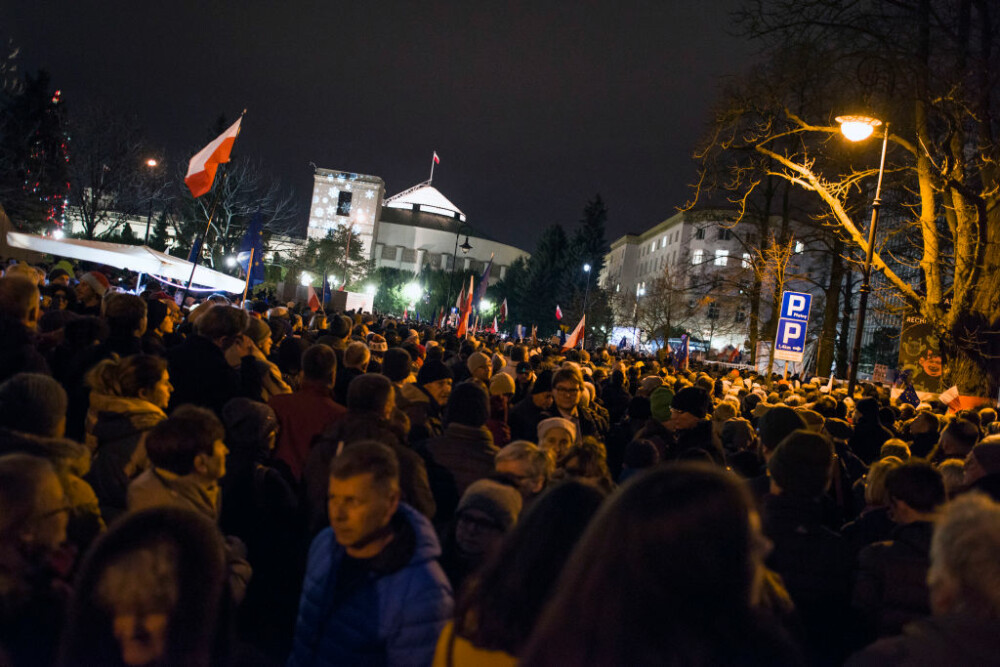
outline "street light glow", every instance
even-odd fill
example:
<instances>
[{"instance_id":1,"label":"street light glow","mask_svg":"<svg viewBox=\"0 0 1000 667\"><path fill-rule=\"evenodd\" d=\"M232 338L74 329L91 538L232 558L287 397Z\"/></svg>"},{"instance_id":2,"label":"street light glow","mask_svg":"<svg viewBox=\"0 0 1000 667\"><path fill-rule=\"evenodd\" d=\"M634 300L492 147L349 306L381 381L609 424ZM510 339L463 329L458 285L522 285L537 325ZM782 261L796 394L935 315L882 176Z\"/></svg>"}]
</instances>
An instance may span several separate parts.
<instances>
[{"instance_id":1,"label":"street light glow","mask_svg":"<svg viewBox=\"0 0 1000 667\"><path fill-rule=\"evenodd\" d=\"M491 310L493 306L492 302L487 299L482 299L479 303L479 311L483 312Z\"/></svg>"},{"instance_id":2,"label":"street light glow","mask_svg":"<svg viewBox=\"0 0 1000 667\"><path fill-rule=\"evenodd\" d=\"M853 142L857 142L865 140L873 134L875 128L882 125L881 121L875 118L861 115L836 116L836 120L840 125L842 134L849 140Z\"/></svg>"},{"instance_id":3,"label":"street light glow","mask_svg":"<svg viewBox=\"0 0 1000 667\"><path fill-rule=\"evenodd\" d=\"M237 263L237 260L235 256L231 255L230 255L225 258L226 265L229 267L235 267Z\"/></svg>"},{"instance_id":4,"label":"street light glow","mask_svg":"<svg viewBox=\"0 0 1000 667\"><path fill-rule=\"evenodd\" d=\"M370 283L365 286L364 290L366 294L373 295L376 293L377 289L375 285Z\"/></svg>"},{"instance_id":5,"label":"street light glow","mask_svg":"<svg viewBox=\"0 0 1000 667\"><path fill-rule=\"evenodd\" d=\"M591 270L591 266L589 263L585 263L583 266L583 268L584 272L589 273Z\"/></svg>"},{"instance_id":6,"label":"street light glow","mask_svg":"<svg viewBox=\"0 0 1000 667\"><path fill-rule=\"evenodd\" d=\"M153 168L157 166L158 165L158 161L154 158L150 158L145 161L145 163L148 167Z\"/></svg>"},{"instance_id":7,"label":"street light glow","mask_svg":"<svg viewBox=\"0 0 1000 667\"><path fill-rule=\"evenodd\" d=\"M422 295L422 289L419 283L411 282L404 287L403 292L404 296L412 303L416 302Z\"/></svg>"},{"instance_id":8,"label":"street light glow","mask_svg":"<svg viewBox=\"0 0 1000 667\"><path fill-rule=\"evenodd\" d=\"M300 281L301 285L306 286L310 286L313 280L313 276L309 273L305 271L303 271L300 276Z\"/></svg>"},{"instance_id":9,"label":"street light glow","mask_svg":"<svg viewBox=\"0 0 1000 667\"><path fill-rule=\"evenodd\" d=\"M63 239L65 236L65 232L61 229L57 229L52 232L52 237L56 239Z\"/></svg>"},{"instance_id":10,"label":"street light glow","mask_svg":"<svg viewBox=\"0 0 1000 667\"><path fill-rule=\"evenodd\" d=\"M637 296L641 297L645 295L645 288L643 287L639 287L637 291Z\"/></svg>"}]
</instances>

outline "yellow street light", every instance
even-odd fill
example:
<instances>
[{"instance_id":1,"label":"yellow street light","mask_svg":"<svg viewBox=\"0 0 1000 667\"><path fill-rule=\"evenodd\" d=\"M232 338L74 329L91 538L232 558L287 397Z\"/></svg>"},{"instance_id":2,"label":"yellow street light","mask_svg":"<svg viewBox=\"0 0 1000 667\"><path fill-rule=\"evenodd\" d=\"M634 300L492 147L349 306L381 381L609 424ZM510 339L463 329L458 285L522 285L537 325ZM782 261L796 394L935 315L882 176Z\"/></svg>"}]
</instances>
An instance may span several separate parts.
<instances>
[{"instance_id":1,"label":"yellow street light","mask_svg":"<svg viewBox=\"0 0 1000 667\"><path fill-rule=\"evenodd\" d=\"M876 128L882 125L882 121L872 117L861 115L846 115L836 117L836 121L840 124L842 134L849 140L853 142L863 141L871 136Z\"/></svg>"}]
</instances>

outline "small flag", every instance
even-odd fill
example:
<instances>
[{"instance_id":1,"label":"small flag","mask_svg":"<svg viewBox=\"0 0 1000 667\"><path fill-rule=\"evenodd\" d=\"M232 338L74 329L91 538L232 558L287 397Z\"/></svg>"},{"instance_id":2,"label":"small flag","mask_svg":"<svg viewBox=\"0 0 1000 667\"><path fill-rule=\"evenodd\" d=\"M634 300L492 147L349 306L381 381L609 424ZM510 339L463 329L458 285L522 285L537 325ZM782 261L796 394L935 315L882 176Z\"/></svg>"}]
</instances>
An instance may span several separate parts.
<instances>
[{"instance_id":1,"label":"small flag","mask_svg":"<svg viewBox=\"0 0 1000 667\"><path fill-rule=\"evenodd\" d=\"M408 318L408 306L405 306L404 308L404 312L402 318L405 322Z\"/></svg>"},{"instance_id":2,"label":"small flag","mask_svg":"<svg viewBox=\"0 0 1000 667\"><path fill-rule=\"evenodd\" d=\"M186 176L184 180L194 197L199 197L207 193L211 190L219 164L229 162L232 148L240 129L242 115L234 124L191 158Z\"/></svg>"},{"instance_id":3,"label":"small flag","mask_svg":"<svg viewBox=\"0 0 1000 667\"><path fill-rule=\"evenodd\" d=\"M499 310L500 319L500 323L504 325L508 313L507 310L507 302L506 297L502 303Z\"/></svg>"},{"instance_id":4,"label":"small flag","mask_svg":"<svg viewBox=\"0 0 1000 667\"><path fill-rule=\"evenodd\" d=\"M557 321L562 319L562 312L558 304L556 306L555 312L555 316L557 320Z\"/></svg>"},{"instance_id":5,"label":"small flag","mask_svg":"<svg viewBox=\"0 0 1000 667\"><path fill-rule=\"evenodd\" d=\"M189 256L187 261L193 263L197 261L200 255L202 244L202 237L197 237L190 251Z\"/></svg>"},{"instance_id":6,"label":"small flag","mask_svg":"<svg viewBox=\"0 0 1000 667\"><path fill-rule=\"evenodd\" d=\"M260 208L258 208L241 240L240 248L237 254L237 261L243 272L248 275L248 285L251 287L264 282L265 278L263 235L263 217Z\"/></svg>"},{"instance_id":7,"label":"small flag","mask_svg":"<svg viewBox=\"0 0 1000 667\"><path fill-rule=\"evenodd\" d=\"M826 393L828 393L832 392L834 381L834 377L832 373L831 374L826 389Z\"/></svg>"},{"instance_id":8,"label":"small flag","mask_svg":"<svg viewBox=\"0 0 1000 667\"><path fill-rule=\"evenodd\" d=\"M457 330L458 337L465 337L469 331L469 319L472 307L473 285L472 283L473 279L470 275L470 281L467 295L463 302L459 316L459 322Z\"/></svg>"},{"instance_id":9,"label":"small flag","mask_svg":"<svg viewBox=\"0 0 1000 667\"><path fill-rule=\"evenodd\" d=\"M492 327L491 333L495 334L498 333L498 326L496 317L494 317Z\"/></svg>"},{"instance_id":10,"label":"small flag","mask_svg":"<svg viewBox=\"0 0 1000 667\"><path fill-rule=\"evenodd\" d=\"M957 410L959 405L958 401L960 394L958 387L955 385L943 392L939 396L939 400L950 408L950 409Z\"/></svg>"},{"instance_id":11,"label":"small flag","mask_svg":"<svg viewBox=\"0 0 1000 667\"><path fill-rule=\"evenodd\" d=\"M568 336L563 344L563 349L571 349L581 342L583 335L585 320L585 314L571 334Z\"/></svg>"},{"instance_id":12,"label":"small flag","mask_svg":"<svg viewBox=\"0 0 1000 667\"><path fill-rule=\"evenodd\" d=\"M433 153L433 161L436 165L440 163L440 159L435 150Z\"/></svg>"},{"instance_id":13,"label":"small flag","mask_svg":"<svg viewBox=\"0 0 1000 667\"><path fill-rule=\"evenodd\" d=\"M309 309L314 312L320 309L320 300L311 284L308 288L308 301L307 301Z\"/></svg>"},{"instance_id":14,"label":"small flag","mask_svg":"<svg viewBox=\"0 0 1000 667\"><path fill-rule=\"evenodd\" d=\"M899 403L907 403L915 407L919 405L920 401L919 396L911 383L907 382L906 388L899 396Z\"/></svg>"},{"instance_id":15,"label":"small flag","mask_svg":"<svg viewBox=\"0 0 1000 667\"><path fill-rule=\"evenodd\" d=\"M457 297L455 307L460 310L463 306L465 299L465 288L463 284L459 294Z\"/></svg>"}]
</instances>

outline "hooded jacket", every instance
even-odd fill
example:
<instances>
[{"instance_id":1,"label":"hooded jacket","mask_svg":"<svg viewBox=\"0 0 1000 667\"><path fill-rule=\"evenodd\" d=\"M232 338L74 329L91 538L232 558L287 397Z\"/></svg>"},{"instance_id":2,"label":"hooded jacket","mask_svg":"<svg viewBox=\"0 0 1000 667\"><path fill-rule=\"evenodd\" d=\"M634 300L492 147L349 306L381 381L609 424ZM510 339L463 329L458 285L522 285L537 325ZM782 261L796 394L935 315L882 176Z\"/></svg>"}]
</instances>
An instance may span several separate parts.
<instances>
[{"instance_id":1,"label":"hooded jacket","mask_svg":"<svg viewBox=\"0 0 1000 667\"><path fill-rule=\"evenodd\" d=\"M391 545L405 541L404 531L408 531L412 543L411 554L402 562L384 562L367 570L361 584L347 590L338 589L337 578L347 551L336 542L332 528L326 528L315 537L310 549L291 654L288 663L290 667L337 665L363 665L425 666L431 664L438 636L453 612L452 590L437 560L441 554L440 544L430 522L414 509L401 502L393 522L406 522Z\"/></svg>"},{"instance_id":2,"label":"hooded jacket","mask_svg":"<svg viewBox=\"0 0 1000 667\"><path fill-rule=\"evenodd\" d=\"M475 427L454 422L447 425L442 435L427 441L424 446L430 484L437 506L437 512L434 517L435 523L441 525L450 521L462 495L472 483L493 473L495 455L499 450L494 444L492 433L486 426Z\"/></svg>"}]
</instances>

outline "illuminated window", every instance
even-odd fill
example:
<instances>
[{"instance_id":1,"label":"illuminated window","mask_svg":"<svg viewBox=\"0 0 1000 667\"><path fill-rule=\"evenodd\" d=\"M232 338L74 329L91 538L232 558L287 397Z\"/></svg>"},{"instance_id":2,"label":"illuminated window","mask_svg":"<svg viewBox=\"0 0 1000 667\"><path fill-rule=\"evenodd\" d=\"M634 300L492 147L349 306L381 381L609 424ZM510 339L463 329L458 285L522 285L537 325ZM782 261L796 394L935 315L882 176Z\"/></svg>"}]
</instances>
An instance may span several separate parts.
<instances>
[{"instance_id":1,"label":"illuminated window","mask_svg":"<svg viewBox=\"0 0 1000 667\"><path fill-rule=\"evenodd\" d=\"M742 258L742 268L746 269L751 267L751 257L750 253L743 253Z\"/></svg>"},{"instance_id":2,"label":"illuminated window","mask_svg":"<svg viewBox=\"0 0 1000 667\"><path fill-rule=\"evenodd\" d=\"M804 243L800 241L795 243L794 252L797 254L804 252L805 248Z\"/></svg>"},{"instance_id":3,"label":"illuminated window","mask_svg":"<svg viewBox=\"0 0 1000 667\"><path fill-rule=\"evenodd\" d=\"M692 265L700 265L703 261L704 255L704 251L701 249L697 249L692 252Z\"/></svg>"},{"instance_id":4,"label":"illuminated window","mask_svg":"<svg viewBox=\"0 0 1000 667\"><path fill-rule=\"evenodd\" d=\"M351 212L352 192L346 191L341 191L338 196L337 213L338 216L349 216Z\"/></svg>"},{"instance_id":5,"label":"illuminated window","mask_svg":"<svg viewBox=\"0 0 1000 667\"><path fill-rule=\"evenodd\" d=\"M716 253L714 263L715 266L726 266L728 257L728 250L717 250Z\"/></svg>"}]
</instances>

